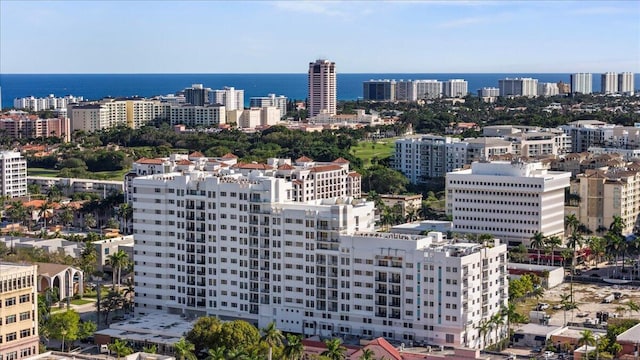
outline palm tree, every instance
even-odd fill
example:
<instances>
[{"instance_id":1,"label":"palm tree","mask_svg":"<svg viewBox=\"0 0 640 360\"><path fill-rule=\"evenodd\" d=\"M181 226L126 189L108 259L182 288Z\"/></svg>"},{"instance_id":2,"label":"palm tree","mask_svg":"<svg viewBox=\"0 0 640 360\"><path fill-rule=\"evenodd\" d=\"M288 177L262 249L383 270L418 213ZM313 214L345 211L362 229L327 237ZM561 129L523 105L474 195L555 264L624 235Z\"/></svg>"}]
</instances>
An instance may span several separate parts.
<instances>
[{"instance_id":1,"label":"palm tree","mask_svg":"<svg viewBox=\"0 0 640 360\"><path fill-rule=\"evenodd\" d=\"M206 360L226 360L225 351L226 353L226 348L223 346L213 349L208 349Z\"/></svg>"},{"instance_id":2,"label":"palm tree","mask_svg":"<svg viewBox=\"0 0 640 360\"><path fill-rule=\"evenodd\" d=\"M481 345L481 348L485 348L487 344L486 337L487 333L489 333L491 329L490 321L486 320L487 319L482 319L478 325L476 327L479 333L479 338L483 341Z\"/></svg>"},{"instance_id":3,"label":"palm tree","mask_svg":"<svg viewBox=\"0 0 640 360\"><path fill-rule=\"evenodd\" d=\"M640 305L632 300L630 300L624 305L626 305L628 312L629 310L629 315L631 315L631 312L640 312Z\"/></svg>"},{"instance_id":4,"label":"palm tree","mask_svg":"<svg viewBox=\"0 0 640 360\"><path fill-rule=\"evenodd\" d=\"M194 344L188 341L183 337L179 341L174 344L174 349L176 357L180 360L195 360L197 359L194 353L195 349Z\"/></svg>"},{"instance_id":5,"label":"palm tree","mask_svg":"<svg viewBox=\"0 0 640 360\"><path fill-rule=\"evenodd\" d=\"M551 253L551 260L550 262L552 266L555 265L555 248L556 248L562 245L562 240L560 237L556 236L552 236L546 239L546 245L550 247Z\"/></svg>"},{"instance_id":6,"label":"palm tree","mask_svg":"<svg viewBox=\"0 0 640 360\"><path fill-rule=\"evenodd\" d=\"M110 351L115 353L117 357L117 359L119 359L124 356L126 356L132 353L134 351L129 347L128 347L126 342L122 340L118 339L116 339L112 344L108 345L108 347Z\"/></svg>"},{"instance_id":7,"label":"palm tree","mask_svg":"<svg viewBox=\"0 0 640 360\"><path fill-rule=\"evenodd\" d=\"M156 354L157 352L157 345L155 344L149 344L151 345L147 345L143 346L142 351L142 352L150 354Z\"/></svg>"},{"instance_id":8,"label":"palm tree","mask_svg":"<svg viewBox=\"0 0 640 360\"><path fill-rule=\"evenodd\" d=\"M595 344L596 340L594 335L592 331L590 330L585 330L580 333L581 337L578 341L578 346L586 345L585 346L585 360L588 360L588 346L592 346Z\"/></svg>"},{"instance_id":9,"label":"palm tree","mask_svg":"<svg viewBox=\"0 0 640 360\"><path fill-rule=\"evenodd\" d=\"M560 295L561 299L561 303L564 313L564 323L565 327L567 323L566 316L566 311L569 310L569 306L571 302L571 294L562 294Z\"/></svg>"},{"instance_id":10,"label":"palm tree","mask_svg":"<svg viewBox=\"0 0 640 360\"><path fill-rule=\"evenodd\" d=\"M73 223L74 216L73 211L66 205L61 208L62 211L57 214L58 220L62 225L68 228L69 224Z\"/></svg>"},{"instance_id":11,"label":"palm tree","mask_svg":"<svg viewBox=\"0 0 640 360\"><path fill-rule=\"evenodd\" d=\"M362 350L362 354L359 356L358 360L374 360L374 358L375 354L373 350L366 348Z\"/></svg>"},{"instance_id":12,"label":"palm tree","mask_svg":"<svg viewBox=\"0 0 640 360\"><path fill-rule=\"evenodd\" d=\"M622 254L623 258L622 268L624 272L624 258L626 251L626 243L625 239L623 235L624 226L625 224L620 216L613 216L613 220L609 227L609 230L605 236L607 240L608 245L612 242L610 250L614 250L616 261L615 267L617 271L617 259L620 254Z\"/></svg>"},{"instance_id":13,"label":"palm tree","mask_svg":"<svg viewBox=\"0 0 640 360\"><path fill-rule=\"evenodd\" d=\"M128 232L128 222L131 218L133 214L133 209L128 203L124 203L119 206L117 214L123 221L123 225L124 233L127 234Z\"/></svg>"},{"instance_id":14,"label":"palm tree","mask_svg":"<svg viewBox=\"0 0 640 360\"><path fill-rule=\"evenodd\" d=\"M500 312L496 312L491 318L491 322L495 330L495 336L496 334L495 340L497 345L501 339L499 332L503 330L503 326L505 323L505 319L502 313Z\"/></svg>"},{"instance_id":15,"label":"palm tree","mask_svg":"<svg viewBox=\"0 0 640 360\"><path fill-rule=\"evenodd\" d=\"M122 268L128 265L129 261L127 253L123 250L118 250L117 252L108 256L112 269L112 278L114 288L116 283L116 271L117 273L117 278L118 290L120 286L121 272Z\"/></svg>"},{"instance_id":16,"label":"palm tree","mask_svg":"<svg viewBox=\"0 0 640 360\"><path fill-rule=\"evenodd\" d=\"M544 248L546 239L544 235L541 232L537 231L530 240L530 248L535 249L537 249L537 264L540 265L541 255L541 249Z\"/></svg>"},{"instance_id":17,"label":"palm tree","mask_svg":"<svg viewBox=\"0 0 640 360\"><path fill-rule=\"evenodd\" d=\"M301 358L304 353L304 347L301 336L290 334L286 334L286 344L283 351L284 358L288 360L297 360Z\"/></svg>"},{"instance_id":18,"label":"palm tree","mask_svg":"<svg viewBox=\"0 0 640 360\"><path fill-rule=\"evenodd\" d=\"M94 228L97 224L95 217L91 214L85 214L84 217L84 226L89 229Z\"/></svg>"},{"instance_id":19,"label":"palm tree","mask_svg":"<svg viewBox=\"0 0 640 360\"><path fill-rule=\"evenodd\" d=\"M571 235L567 244L572 250L572 258L570 278L570 286L571 302L574 302L573 291L573 279L575 271L576 261L576 251L577 247L582 246L583 240L582 235L576 230L574 230Z\"/></svg>"},{"instance_id":20,"label":"palm tree","mask_svg":"<svg viewBox=\"0 0 640 360\"><path fill-rule=\"evenodd\" d=\"M275 321L271 321L265 328L261 329L262 336L261 340L269 345L269 351L268 360L272 360L272 355L273 347L280 346L282 345L282 341L284 337L281 332L276 326Z\"/></svg>"},{"instance_id":21,"label":"palm tree","mask_svg":"<svg viewBox=\"0 0 640 360\"><path fill-rule=\"evenodd\" d=\"M53 204L50 200L46 200L48 201L43 202L39 209L38 213L38 217L43 219L45 230L47 227L47 218L51 215L49 214L53 209Z\"/></svg>"},{"instance_id":22,"label":"palm tree","mask_svg":"<svg viewBox=\"0 0 640 360\"><path fill-rule=\"evenodd\" d=\"M333 338L331 339L326 339L324 342L327 348L326 350L321 353L321 355L326 357L330 360L344 360L346 357L346 348L342 344L342 340L338 338Z\"/></svg>"},{"instance_id":23,"label":"palm tree","mask_svg":"<svg viewBox=\"0 0 640 360\"><path fill-rule=\"evenodd\" d=\"M511 338L511 324L517 321L518 317L519 314L517 313L515 303L514 303L510 301L506 306L501 309L502 316L506 317L507 332L507 336L510 341Z\"/></svg>"},{"instance_id":24,"label":"palm tree","mask_svg":"<svg viewBox=\"0 0 640 360\"><path fill-rule=\"evenodd\" d=\"M573 233L577 231L580 224L579 220L578 219L575 214L570 214L565 217L565 227L568 232L572 234Z\"/></svg>"}]
</instances>

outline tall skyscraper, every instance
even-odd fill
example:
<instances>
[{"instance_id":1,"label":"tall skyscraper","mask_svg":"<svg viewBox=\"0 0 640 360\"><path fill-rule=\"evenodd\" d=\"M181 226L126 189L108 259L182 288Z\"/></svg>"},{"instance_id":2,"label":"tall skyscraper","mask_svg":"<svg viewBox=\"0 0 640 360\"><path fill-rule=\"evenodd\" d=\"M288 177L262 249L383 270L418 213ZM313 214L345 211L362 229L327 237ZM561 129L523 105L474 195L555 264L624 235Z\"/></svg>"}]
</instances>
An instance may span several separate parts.
<instances>
[{"instance_id":1,"label":"tall skyscraper","mask_svg":"<svg viewBox=\"0 0 640 360\"><path fill-rule=\"evenodd\" d=\"M608 72L601 75L601 93L606 94L614 94L618 92L618 74L613 72Z\"/></svg>"},{"instance_id":2,"label":"tall skyscraper","mask_svg":"<svg viewBox=\"0 0 640 360\"><path fill-rule=\"evenodd\" d=\"M538 80L530 78L507 78L499 80L500 96L537 96L537 86Z\"/></svg>"},{"instance_id":3,"label":"tall skyscraper","mask_svg":"<svg viewBox=\"0 0 640 360\"><path fill-rule=\"evenodd\" d=\"M572 93L591 94L592 92L592 73L576 73L570 75L571 91Z\"/></svg>"},{"instance_id":4,"label":"tall skyscraper","mask_svg":"<svg viewBox=\"0 0 640 360\"><path fill-rule=\"evenodd\" d=\"M336 82L336 74L335 63L325 59L319 59L314 62L309 63L308 80L308 117L312 117L317 115L321 112L325 112L331 115L336 115L336 104L337 98L336 91L337 87Z\"/></svg>"},{"instance_id":5,"label":"tall skyscraper","mask_svg":"<svg viewBox=\"0 0 640 360\"><path fill-rule=\"evenodd\" d=\"M198 106L202 106L209 102L208 99L209 91L212 90L208 88L204 88L202 84L193 84L192 87L184 89L184 93L186 101L189 104Z\"/></svg>"},{"instance_id":6,"label":"tall skyscraper","mask_svg":"<svg viewBox=\"0 0 640 360\"><path fill-rule=\"evenodd\" d=\"M443 91L443 82L436 80L417 80L413 82L416 84L416 98L419 100L424 99L428 99L441 98Z\"/></svg>"},{"instance_id":7,"label":"tall skyscraper","mask_svg":"<svg viewBox=\"0 0 640 360\"><path fill-rule=\"evenodd\" d=\"M224 105L227 110L240 110L244 109L244 90L235 89L234 87L224 87L223 89L217 90L210 90L208 94L209 103L213 104L217 104Z\"/></svg>"},{"instance_id":8,"label":"tall skyscraper","mask_svg":"<svg viewBox=\"0 0 640 360\"><path fill-rule=\"evenodd\" d=\"M468 84L466 80L460 79L451 79L444 82L443 85L443 92L445 97L465 97L468 92Z\"/></svg>"},{"instance_id":9,"label":"tall skyscraper","mask_svg":"<svg viewBox=\"0 0 640 360\"><path fill-rule=\"evenodd\" d=\"M634 73L630 72L624 72L619 74L618 75L618 92L622 94L629 95L634 95Z\"/></svg>"},{"instance_id":10,"label":"tall skyscraper","mask_svg":"<svg viewBox=\"0 0 640 360\"><path fill-rule=\"evenodd\" d=\"M394 101L396 93L396 80L390 80L386 79L384 80L371 80L363 82L363 99L373 101Z\"/></svg>"},{"instance_id":11,"label":"tall skyscraper","mask_svg":"<svg viewBox=\"0 0 640 360\"><path fill-rule=\"evenodd\" d=\"M11 151L2 151L0 154L0 195L4 197L18 197L27 195L27 161L19 152Z\"/></svg>"}]
</instances>

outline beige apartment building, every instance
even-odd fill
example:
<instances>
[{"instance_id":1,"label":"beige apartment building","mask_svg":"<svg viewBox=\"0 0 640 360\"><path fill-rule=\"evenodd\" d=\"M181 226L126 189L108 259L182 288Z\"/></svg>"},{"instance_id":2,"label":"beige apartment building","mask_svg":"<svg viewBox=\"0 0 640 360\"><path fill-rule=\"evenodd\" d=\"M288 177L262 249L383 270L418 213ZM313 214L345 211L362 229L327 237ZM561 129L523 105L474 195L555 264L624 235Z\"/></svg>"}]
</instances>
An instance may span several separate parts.
<instances>
[{"instance_id":1,"label":"beige apartment building","mask_svg":"<svg viewBox=\"0 0 640 360\"><path fill-rule=\"evenodd\" d=\"M37 265L22 265L6 263L0 263L0 360L18 360L38 354L39 338L38 333L36 280L37 276Z\"/></svg>"}]
</instances>

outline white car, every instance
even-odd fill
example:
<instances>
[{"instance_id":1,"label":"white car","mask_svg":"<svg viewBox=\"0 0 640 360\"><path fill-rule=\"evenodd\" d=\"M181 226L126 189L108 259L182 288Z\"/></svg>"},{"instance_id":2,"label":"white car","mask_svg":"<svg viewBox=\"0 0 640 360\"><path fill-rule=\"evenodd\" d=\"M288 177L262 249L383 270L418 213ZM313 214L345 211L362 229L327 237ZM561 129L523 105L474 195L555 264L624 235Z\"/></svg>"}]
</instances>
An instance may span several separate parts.
<instances>
[{"instance_id":1,"label":"white car","mask_svg":"<svg viewBox=\"0 0 640 360\"><path fill-rule=\"evenodd\" d=\"M545 359L547 359L554 356L555 354L554 352L550 351L545 351L545 354L544 352Z\"/></svg>"},{"instance_id":2,"label":"white car","mask_svg":"<svg viewBox=\"0 0 640 360\"><path fill-rule=\"evenodd\" d=\"M539 303L537 306L540 311L548 309L550 307L548 303Z\"/></svg>"}]
</instances>

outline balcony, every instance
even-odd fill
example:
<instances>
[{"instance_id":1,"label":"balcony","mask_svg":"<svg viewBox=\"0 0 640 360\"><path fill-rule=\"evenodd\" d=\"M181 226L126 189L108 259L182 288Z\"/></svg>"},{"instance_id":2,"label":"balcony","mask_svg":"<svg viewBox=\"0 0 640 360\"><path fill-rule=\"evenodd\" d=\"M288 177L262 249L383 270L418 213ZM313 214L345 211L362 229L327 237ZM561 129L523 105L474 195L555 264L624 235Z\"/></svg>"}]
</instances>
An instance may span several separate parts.
<instances>
[{"instance_id":1,"label":"balcony","mask_svg":"<svg viewBox=\"0 0 640 360\"><path fill-rule=\"evenodd\" d=\"M386 294L387 292L387 288L385 287L380 287L382 288L378 288L374 291L377 293L382 294Z\"/></svg>"}]
</instances>

